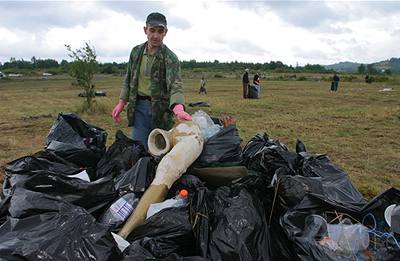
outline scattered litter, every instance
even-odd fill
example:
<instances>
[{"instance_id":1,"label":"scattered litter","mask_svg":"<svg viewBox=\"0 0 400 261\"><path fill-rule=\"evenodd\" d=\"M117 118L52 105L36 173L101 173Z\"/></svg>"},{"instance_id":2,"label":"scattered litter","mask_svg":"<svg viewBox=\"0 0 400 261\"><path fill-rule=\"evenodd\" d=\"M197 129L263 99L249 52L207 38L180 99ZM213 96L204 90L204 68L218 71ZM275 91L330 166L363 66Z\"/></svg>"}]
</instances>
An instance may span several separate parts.
<instances>
[{"instance_id":1,"label":"scattered litter","mask_svg":"<svg viewBox=\"0 0 400 261\"><path fill-rule=\"evenodd\" d=\"M192 102L194 103L189 103L189 106L192 107L210 107L210 104L206 102Z\"/></svg>"},{"instance_id":2,"label":"scattered litter","mask_svg":"<svg viewBox=\"0 0 400 261\"><path fill-rule=\"evenodd\" d=\"M104 91L95 91L95 96L102 97L107 96L107 93ZM88 95L84 92L82 92L77 95L80 97L85 97Z\"/></svg>"}]
</instances>

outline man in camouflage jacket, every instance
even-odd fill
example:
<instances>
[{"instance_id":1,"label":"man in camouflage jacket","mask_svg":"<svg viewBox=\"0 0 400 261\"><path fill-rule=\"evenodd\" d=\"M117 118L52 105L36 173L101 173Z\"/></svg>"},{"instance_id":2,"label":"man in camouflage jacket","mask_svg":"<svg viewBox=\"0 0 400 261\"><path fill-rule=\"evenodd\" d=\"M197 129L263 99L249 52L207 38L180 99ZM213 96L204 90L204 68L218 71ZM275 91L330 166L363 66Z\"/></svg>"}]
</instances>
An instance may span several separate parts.
<instances>
[{"instance_id":1,"label":"man in camouflage jacket","mask_svg":"<svg viewBox=\"0 0 400 261\"><path fill-rule=\"evenodd\" d=\"M163 39L167 32L167 23L164 15L157 13L151 13L147 18L144 31L147 36L148 41L135 47L131 51L125 80L121 90L120 99L112 112L112 116L115 122L121 122L120 114L127 104L128 126L132 126L132 139L140 141L147 149L147 141L148 135L152 129L157 128L168 130L173 126L174 122L173 118L174 114L178 120L191 120L191 116L184 111L183 105L185 101L183 93L183 87L181 79L180 63L177 57L167 46L163 44Z\"/></svg>"}]
</instances>

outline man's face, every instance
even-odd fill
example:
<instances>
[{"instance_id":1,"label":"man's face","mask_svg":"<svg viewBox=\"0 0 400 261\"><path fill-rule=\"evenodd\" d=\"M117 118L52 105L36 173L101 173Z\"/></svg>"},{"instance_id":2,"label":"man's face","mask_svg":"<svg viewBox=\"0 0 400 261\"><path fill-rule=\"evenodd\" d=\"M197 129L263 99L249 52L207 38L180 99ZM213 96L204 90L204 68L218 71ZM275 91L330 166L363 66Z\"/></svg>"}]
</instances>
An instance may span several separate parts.
<instances>
[{"instance_id":1,"label":"man's face","mask_svg":"<svg viewBox=\"0 0 400 261\"><path fill-rule=\"evenodd\" d=\"M167 30L167 29L161 26L153 27L151 27L147 25L147 26L144 27L144 31L147 36L148 42L151 46L152 47L159 47L163 41L164 37L166 36Z\"/></svg>"}]
</instances>

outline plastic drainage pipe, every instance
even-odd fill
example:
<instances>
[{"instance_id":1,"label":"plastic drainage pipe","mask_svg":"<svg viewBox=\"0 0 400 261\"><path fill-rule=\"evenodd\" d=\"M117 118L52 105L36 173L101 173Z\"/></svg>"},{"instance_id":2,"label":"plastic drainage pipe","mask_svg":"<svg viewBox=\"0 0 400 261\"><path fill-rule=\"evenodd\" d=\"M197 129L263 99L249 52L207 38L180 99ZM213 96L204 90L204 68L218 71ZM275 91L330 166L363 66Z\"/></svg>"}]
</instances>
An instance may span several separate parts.
<instances>
[{"instance_id":1,"label":"plastic drainage pipe","mask_svg":"<svg viewBox=\"0 0 400 261\"><path fill-rule=\"evenodd\" d=\"M122 237L125 238L138 226L144 222L150 204L158 203L164 200L173 183L180 178L182 174L186 172L187 168L198 158L202 151L204 142L199 127L190 121L185 121L179 123L169 131L159 129L155 129L149 134L148 142L149 152L155 156L160 156L165 155L160 162L157 168L155 178L140 200L134 212L129 218L118 234Z\"/></svg>"}]
</instances>

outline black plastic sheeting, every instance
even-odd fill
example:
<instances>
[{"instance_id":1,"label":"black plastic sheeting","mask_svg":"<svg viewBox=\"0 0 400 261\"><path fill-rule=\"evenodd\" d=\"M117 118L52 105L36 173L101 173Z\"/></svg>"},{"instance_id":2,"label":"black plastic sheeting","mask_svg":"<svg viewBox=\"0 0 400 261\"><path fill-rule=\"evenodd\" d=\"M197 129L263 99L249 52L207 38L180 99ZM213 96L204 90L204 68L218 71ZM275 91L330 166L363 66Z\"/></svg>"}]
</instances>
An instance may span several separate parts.
<instances>
[{"instance_id":1,"label":"black plastic sheeting","mask_svg":"<svg viewBox=\"0 0 400 261\"><path fill-rule=\"evenodd\" d=\"M240 146L241 140L237 129L235 125L229 125L228 127L224 128L216 134L208 139L203 146L203 150L201 154L194 164L194 165L199 166L228 166L237 165L241 162L242 158L242 150Z\"/></svg>"},{"instance_id":2,"label":"black plastic sheeting","mask_svg":"<svg viewBox=\"0 0 400 261\"><path fill-rule=\"evenodd\" d=\"M289 173L293 175L296 173L295 167L297 158L297 154L289 151L287 147L283 144L278 141L271 138L266 134L262 135L258 134L250 139L246 145L243 150L243 159L242 164L248 168L249 170L253 170L260 173L265 176L268 180L272 180L276 170L280 168L284 168Z\"/></svg>"},{"instance_id":3,"label":"black plastic sheeting","mask_svg":"<svg viewBox=\"0 0 400 261\"><path fill-rule=\"evenodd\" d=\"M131 168L138 160L140 158L147 155L144 148L141 144L126 137L121 130L117 130L115 137L115 141L108 149L104 156L100 160L97 165L96 178L99 178L110 175L116 176L125 172Z\"/></svg>"},{"instance_id":4,"label":"black plastic sheeting","mask_svg":"<svg viewBox=\"0 0 400 261\"><path fill-rule=\"evenodd\" d=\"M61 157L82 167L95 167L102 156L104 155L106 147L105 147L107 135L106 131L100 128L87 123L84 121L77 115L73 113L60 113L57 119L54 123L47 137L46 149L54 152Z\"/></svg>"},{"instance_id":5,"label":"black plastic sheeting","mask_svg":"<svg viewBox=\"0 0 400 261\"><path fill-rule=\"evenodd\" d=\"M139 245L146 249L156 258L164 258L173 253L183 256L190 256L195 254L195 250L193 246L194 238L192 230L192 226L189 219L188 208L184 206L177 208L170 208L164 209L149 218L131 234L126 238L130 242L139 241Z\"/></svg>"},{"instance_id":6,"label":"black plastic sheeting","mask_svg":"<svg viewBox=\"0 0 400 261\"><path fill-rule=\"evenodd\" d=\"M12 165L7 165L6 170L6 177L4 185L6 189L5 190L7 196L21 196L15 193L16 188L23 188L29 191L45 193L54 197L58 197L75 205L83 207L96 217L100 215L111 201L117 196L117 192L115 189L113 180L111 176L91 182L84 181L78 178L71 178L65 175L57 174L54 172L45 170L29 173L29 171L18 174L12 170Z\"/></svg>"},{"instance_id":7,"label":"black plastic sheeting","mask_svg":"<svg viewBox=\"0 0 400 261\"><path fill-rule=\"evenodd\" d=\"M156 169L156 162L150 157L143 157L138 160L134 166L124 173L114 178L115 189L119 194L121 196L127 193L131 192L135 193L140 198L151 183L154 178Z\"/></svg>"},{"instance_id":8,"label":"black plastic sheeting","mask_svg":"<svg viewBox=\"0 0 400 261\"><path fill-rule=\"evenodd\" d=\"M257 189L252 186L248 186L239 182L233 186L229 187L221 187L214 191L211 191L204 187L200 187L191 204L191 219L194 227L195 235L197 240L196 245L197 254L211 260L271 260L270 237L267 225L266 217L262 203L256 192Z\"/></svg>"},{"instance_id":9,"label":"black plastic sheeting","mask_svg":"<svg viewBox=\"0 0 400 261\"><path fill-rule=\"evenodd\" d=\"M54 204L59 206L58 212L49 212L38 215L34 215L24 218L16 218L10 217L4 224L0 226L0 257L10 260L69 260L73 261L78 260L115 260L120 258L120 253L112 236L106 228L96 223L94 218L83 209L64 202L59 201Z\"/></svg>"},{"instance_id":10,"label":"black plastic sheeting","mask_svg":"<svg viewBox=\"0 0 400 261\"><path fill-rule=\"evenodd\" d=\"M400 204L400 190L391 188L369 202L365 200L352 183L348 175L325 155L307 153L306 146L297 140L296 151L291 151L283 144L265 134L256 134L241 151L240 145L241 139L235 126L229 126L210 139L196 164L204 166L228 166L240 163L248 168L250 175L223 186L208 186L196 176L184 175L172 185L167 198L173 197L182 189L189 190L189 204L183 207L163 209L148 219L127 238L131 245L121 254L110 232L110 224L100 224L99 220L117 199L134 192L134 199L140 198L152 181L158 164L157 160L146 154L141 146L132 141L120 132L116 132L116 140L105 154L105 131L86 123L73 114L60 114L49 135L49 141L62 146L57 150L50 149L9 162L5 167L4 198L0 203L0 260L100 260L168 260L172 261L237 260L400 260L400 251L383 216L386 208L392 204ZM314 215L320 216L328 222L338 223L338 218L349 217L367 226L371 240L367 250L352 256L333 250L319 242L326 234L326 230ZM71 176L81 172L85 169L91 178L89 182Z\"/></svg>"},{"instance_id":11,"label":"black plastic sheeting","mask_svg":"<svg viewBox=\"0 0 400 261\"><path fill-rule=\"evenodd\" d=\"M10 188L21 179L25 179L27 175L28 176L36 174L40 175L43 174L49 174L67 176L78 174L82 171L78 166L74 164L64 160L55 154L51 152L45 151L40 151L31 156L22 157L11 162L6 165L5 170L5 179L3 185L3 191L4 195L10 195Z\"/></svg>"}]
</instances>

